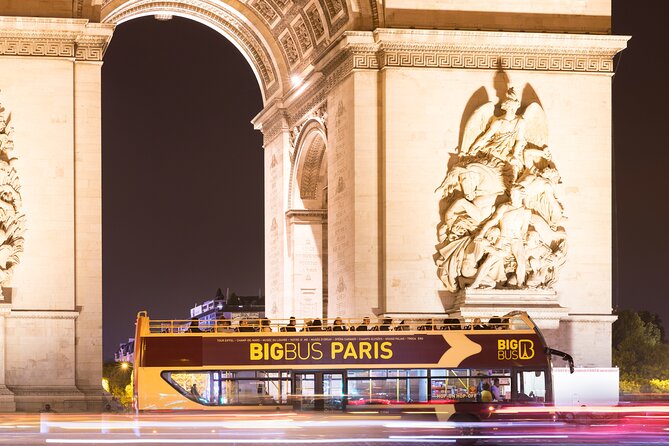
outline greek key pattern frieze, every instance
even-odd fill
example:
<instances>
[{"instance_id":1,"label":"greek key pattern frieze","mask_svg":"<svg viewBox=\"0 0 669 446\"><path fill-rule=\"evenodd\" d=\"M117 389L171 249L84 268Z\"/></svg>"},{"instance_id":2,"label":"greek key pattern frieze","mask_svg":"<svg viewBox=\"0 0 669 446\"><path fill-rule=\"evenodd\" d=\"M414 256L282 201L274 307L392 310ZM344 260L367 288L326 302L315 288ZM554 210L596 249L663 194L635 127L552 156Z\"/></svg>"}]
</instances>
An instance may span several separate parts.
<instances>
[{"instance_id":1,"label":"greek key pattern frieze","mask_svg":"<svg viewBox=\"0 0 669 446\"><path fill-rule=\"evenodd\" d=\"M376 69L380 68L379 60L376 54L367 52L352 52L352 69Z\"/></svg>"},{"instance_id":2,"label":"greek key pattern frieze","mask_svg":"<svg viewBox=\"0 0 669 446\"><path fill-rule=\"evenodd\" d=\"M541 53L529 54L469 53L455 52L443 53L401 50L395 51L381 50L379 57L380 67L424 67L447 68L487 69L558 71L611 72L613 68L613 62L610 55L584 54L555 54Z\"/></svg>"},{"instance_id":3,"label":"greek key pattern frieze","mask_svg":"<svg viewBox=\"0 0 669 446\"><path fill-rule=\"evenodd\" d=\"M0 30L0 55L11 56L38 56L76 58L82 60L100 61L111 37L112 29L109 25L91 24L81 24L79 29L64 31L56 31L44 28L40 19L32 19L20 18L12 21L8 20L14 26Z\"/></svg>"},{"instance_id":4,"label":"greek key pattern frieze","mask_svg":"<svg viewBox=\"0 0 669 446\"><path fill-rule=\"evenodd\" d=\"M98 46L86 45L77 45L76 50L76 58L79 60L97 61L101 61L103 57L104 53L104 49Z\"/></svg>"},{"instance_id":5,"label":"greek key pattern frieze","mask_svg":"<svg viewBox=\"0 0 669 446\"><path fill-rule=\"evenodd\" d=\"M63 42L47 40L34 40L10 39L0 38L0 55L33 56L71 57L75 57L75 47L74 43Z\"/></svg>"}]
</instances>

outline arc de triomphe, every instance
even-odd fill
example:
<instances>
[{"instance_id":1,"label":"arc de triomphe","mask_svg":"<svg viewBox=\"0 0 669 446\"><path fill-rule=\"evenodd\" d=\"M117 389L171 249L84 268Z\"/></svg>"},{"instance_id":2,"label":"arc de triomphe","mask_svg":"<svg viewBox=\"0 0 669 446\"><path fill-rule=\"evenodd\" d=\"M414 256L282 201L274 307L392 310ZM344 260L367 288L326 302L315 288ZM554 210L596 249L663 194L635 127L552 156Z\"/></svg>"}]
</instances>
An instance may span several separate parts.
<instances>
[{"instance_id":1,"label":"arc de triomphe","mask_svg":"<svg viewBox=\"0 0 669 446\"><path fill-rule=\"evenodd\" d=\"M196 20L220 32L237 46L255 71L265 103L253 123L264 136L266 301L269 317L390 315L396 317L485 316L519 308L531 311L554 346L573 353L579 366L610 366L611 354L611 81L614 55L625 47L627 38L610 35L611 1L331 0L21 0L0 5L0 236L0 410L37 410L47 400L64 410L99 409L101 365L101 158L100 73L103 56L116 24L148 14L165 19L174 14Z\"/></svg>"}]
</instances>

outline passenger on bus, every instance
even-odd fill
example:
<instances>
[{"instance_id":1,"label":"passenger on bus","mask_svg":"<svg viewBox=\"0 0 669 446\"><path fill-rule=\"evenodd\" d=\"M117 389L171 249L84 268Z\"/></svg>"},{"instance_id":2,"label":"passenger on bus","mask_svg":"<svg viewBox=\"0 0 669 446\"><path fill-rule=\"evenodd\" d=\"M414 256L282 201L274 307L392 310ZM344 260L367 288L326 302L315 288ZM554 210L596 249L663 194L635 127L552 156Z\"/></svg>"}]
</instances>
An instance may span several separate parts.
<instances>
[{"instance_id":1,"label":"passenger on bus","mask_svg":"<svg viewBox=\"0 0 669 446\"><path fill-rule=\"evenodd\" d=\"M239 332L252 332L256 331L253 326L249 325L248 321L245 319L241 319L239 322L239 326L237 330Z\"/></svg>"},{"instance_id":2,"label":"passenger on bus","mask_svg":"<svg viewBox=\"0 0 669 446\"><path fill-rule=\"evenodd\" d=\"M488 378L483 373L480 372L476 374L479 379L478 383L476 387L476 395L477 401L481 402L481 396L483 391L483 387L486 383L489 386Z\"/></svg>"},{"instance_id":3,"label":"passenger on bus","mask_svg":"<svg viewBox=\"0 0 669 446\"><path fill-rule=\"evenodd\" d=\"M492 402L493 400L493 396L490 390L491 387L489 383L485 382L482 384L482 388L480 396L480 401L485 403L488 402Z\"/></svg>"},{"instance_id":4,"label":"passenger on bus","mask_svg":"<svg viewBox=\"0 0 669 446\"><path fill-rule=\"evenodd\" d=\"M194 382L191 387L190 392L196 399L199 399L201 396L198 391L197 386Z\"/></svg>"},{"instance_id":5,"label":"passenger on bus","mask_svg":"<svg viewBox=\"0 0 669 446\"><path fill-rule=\"evenodd\" d=\"M381 326L379 328L380 331L391 331L392 321L393 323L392 318L388 317L384 317L386 318L383 318Z\"/></svg>"},{"instance_id":6,"label":"passenger on bus","mask_svg":"<svg viewBox=\"0 0 669 446\"><path fill-rule=\"evenodd\" d=\"M322 322L319 318L313 320L309 329L309 331L323 331Z\"/></svg>"},{"instance_id":7,"label":"passenger on bus","mask_svg":"<svg viewBox=\"0 0 669 446\"><path fill-rule=\"evenodd\" d=\"M231 326L231 322L229 319L223 318L223 319L216 321L216 332L223 333L229 332L233 332L234 331L232 327Z\"/></svg>"},{"instance_id":8,"label":"passenger on bus","mask_svg":"<svg viewBox=\"0 0 669 446\"><path fill-rule=\"evenodd\" d=\"M310 331L311 326L313 322L313 320L311 319L305 319L304 322L303 328L300 330L301 332Z\"/></svg>"},{"instance_id":9,"label":"passenger on bus","mask_svg":"<svg viewBox=\"0 0 669 446\"><path fill-rule=\"evenodd\" d=\"M271 326L271 322L269 319L265 317L260 320L260 331L265 332L270 332L272 331Z\"/></svg>"},{"instance_id":10,"label":"passenger on bus","mask_svg":"<svg viewBox=\"0 0 669 446\"><path fill-rule=\"evenodd\" d=\"M292 316L291 316L289 320L289 324L288 325L281 328L281 331L286 332L296 332L296 318Z\"/></svg>"},{"instance_id":11,"label":"passenger on bus","mask_svg":"<svg viewBox=\"0 0 669 446\"><path fill-rule=\"evenodd\" d=\"M495 316L490 318L487 324L487 328L495 330L504 328L500 325L502 324L502 320L499 316Z\"/></svg>"},{"instance_id":12,"label":"passenger on bus","mask_svg":"<svg viewBox=\"0 0 669 446\"><path fill-rule=\"evenodd\" d=\"M404 321L406 320L402 320L395 328L396 331L401 331L410 330L411 327Z\"/></svg>"},{"instance_id":13,"label":"passenger on bus","mask_svg":"<svg viewBox=\"0 0 669 446\"><path fill-rule=\"evenodd\" d=\"M461 328L459 319L454 318L446 318L443 320L443 324L442 329L445 330L457 330Z\"/></svg>"},{"instance_id":14,"label":"passenger on bus","mask_svg":"<svg viewBox=\"0 0 669 446\"><path fill-rule=\"evenodd\" d=\"M341 317L336 317L333 323L332 330L333 331L347 331L347 327L343 325L343 321L342 321Z\"/></svg>"},{"instance_id":15,"label":"passenger on bus","mask_svg":"<svg viewBox=\"0 0 669 446\"><path fill-rule=\"evenodd\" d=\"M433 319L429 319L427 323L423 325L418 327L418 330L425 331L429 331L433 330L435 326L434 321Z\"/></svg>"},{"instance_id":16,"label":"passenger on bus","mask_svg":"<svg viewBox=\"0 0 669 446\"><path fill-rule=\"evenodd\" d=\"M199 320L196 316L191 319L191 322L187 332L192 333L199 333L203 331L199 328Z\"/></svg>"},{"instance_id":17,"label":"passenger on bus","mask_svg":"<svg viewBox=\"0 0 669 446\"><path fill-rule=\"evenodd\" d=\"M501 401L499 388L500 384L499 378L493 378L493 383L490 390L494 401Z\"/></svg>"},{"instance_id":18,"label":"passenger on bus","mask_svg":"<svg viewBox=\"0 0 669 446\"><path fill-rule=\"evenodd\" d=\"M364 317L362 323L362 324L357 327L356 327L355 331L367 331L371 328L369 326L370 322L370 318L368 317Z\"/></svg>"},{"instance_id":19,"label":"passenger on bus","mask_svg":"<svg viewBox=\"0 0 669 446\"><path fill-rule=\"evenodd\" d=\"M486 328L482 323L481 319L479 318L474 318L471 325L470 329L477 330L482 330Z\"/></svg>"}]
</instances>

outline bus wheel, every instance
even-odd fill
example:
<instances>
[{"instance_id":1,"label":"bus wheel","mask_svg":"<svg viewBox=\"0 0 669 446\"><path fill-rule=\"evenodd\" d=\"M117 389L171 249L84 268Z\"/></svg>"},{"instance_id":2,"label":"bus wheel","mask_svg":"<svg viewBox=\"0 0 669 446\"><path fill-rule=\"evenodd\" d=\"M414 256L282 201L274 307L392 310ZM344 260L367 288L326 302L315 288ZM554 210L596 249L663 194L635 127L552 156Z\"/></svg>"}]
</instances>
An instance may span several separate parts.
<instances>
[{"instance_id":1,"label":"bus wheel","mask_svg":"<svg viewBox=\"0 0 669 446\"><path fill-rule=\"evenodd\" d=\"M460 424L457 430L459 434L460 438L456 439L456 444L458 445L469 446L477 443L477 438L466 438L469 437L473 437L477 436L479 432L479 428L474 425L480 421L476 416L469 414L454 414L448 421Z\"/></svg>"}]
</instances>

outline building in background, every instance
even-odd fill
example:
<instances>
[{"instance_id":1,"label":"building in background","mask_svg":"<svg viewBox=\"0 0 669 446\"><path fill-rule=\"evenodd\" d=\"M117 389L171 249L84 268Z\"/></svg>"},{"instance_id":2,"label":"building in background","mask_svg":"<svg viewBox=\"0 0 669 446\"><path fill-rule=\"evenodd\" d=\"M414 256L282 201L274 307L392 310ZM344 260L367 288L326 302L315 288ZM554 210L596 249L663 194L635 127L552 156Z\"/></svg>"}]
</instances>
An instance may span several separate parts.
<instances>
[{"instance_id":1,"label":"building in background","mask_svg":"<svg viewBox=\"0 0 669 446\"><path fill-rule=\"evenodd\" d=\"M121 343L118 350L114 353L114 361L118 363L126 362L134 365L134 352L135 338L129 338L127 342Z\"/></svg>"},{"instance_id":2,"label":"building in background","mask_svg":"<svg viewBox=\"0 0 669 446\"><path fill-rule=\"evenodd\" d=\"M215 319L231 319L248 318L255 319L265 317L265 312L264 297L260 292L258 296L238 296L234 293L227 292L225 296L219 287L214 298L206 301L201 304L197 304L190 309L190 318L198 318L200 328L206 331L208 327L213 327Z\"/></svg>"}]
</instances>

